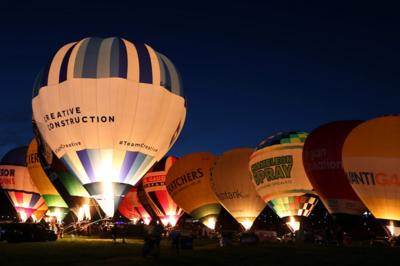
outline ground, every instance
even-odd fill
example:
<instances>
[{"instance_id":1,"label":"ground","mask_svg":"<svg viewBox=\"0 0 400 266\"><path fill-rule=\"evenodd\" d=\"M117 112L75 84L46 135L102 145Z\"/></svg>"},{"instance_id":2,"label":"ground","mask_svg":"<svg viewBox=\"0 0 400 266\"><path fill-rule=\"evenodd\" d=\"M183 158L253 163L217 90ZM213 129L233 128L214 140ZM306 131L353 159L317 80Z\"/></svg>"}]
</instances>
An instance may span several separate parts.
<instances>
[{"instance_id":1,"label":"ground","mask_svg":"<svg viewBox=\"0 0 400 266\"><path fill-rule=\"evenodd\" d=\"M0 265L110 265L114 266L129 265L242 265L248 266L253 265L339 265L398 265L400 258L400 248L394 248L346 247L329 247L313 245L297 244L268 243L245 247L237 245L230 247L218 248L215 241L197 241L193 250L184 250L178 254L170 247L170 243L166 239L162 244L160 258L143 258L141 254L143 241L132 239L127 240L126 245L120 242L116 244L107 239L68 238L54 242L9 244L5 242L0 242Z\"/></svg>"}]
</instances>

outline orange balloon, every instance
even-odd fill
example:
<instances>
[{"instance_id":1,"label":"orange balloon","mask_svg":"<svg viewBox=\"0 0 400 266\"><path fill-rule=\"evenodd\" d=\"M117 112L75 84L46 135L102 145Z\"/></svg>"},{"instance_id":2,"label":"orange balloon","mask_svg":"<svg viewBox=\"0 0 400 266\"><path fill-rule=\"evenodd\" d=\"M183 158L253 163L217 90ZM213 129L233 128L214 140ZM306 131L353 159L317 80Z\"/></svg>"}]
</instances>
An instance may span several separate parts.
<instances>
[{"instance_id":1,"label":"orange balloon","mask_svg":"<svg viewBox=\"0 0 400 266\"><path fill-rule=\"evenodd\" d=\"M184 210L196 219L200 220L204 224L210 228L214 229L218 214L219 214L221 207L214 193L211 188L209 180L211 169L214 164L216 157L210 153L206 152L197 152L185 156L178 160L170 169L167 175L166 182L167 189L173 200Z\"/></svg>"}]
</instances>

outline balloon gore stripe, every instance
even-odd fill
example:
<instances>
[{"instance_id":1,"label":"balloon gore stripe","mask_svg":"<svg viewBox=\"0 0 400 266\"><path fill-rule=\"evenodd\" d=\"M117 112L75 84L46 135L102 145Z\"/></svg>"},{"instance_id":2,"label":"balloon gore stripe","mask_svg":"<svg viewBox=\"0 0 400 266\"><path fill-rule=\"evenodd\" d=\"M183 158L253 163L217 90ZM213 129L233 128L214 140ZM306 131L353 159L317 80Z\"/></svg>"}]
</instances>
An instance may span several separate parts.
<instances>
[{"instance_id":1,"label":"balloon gore stripe","mask_svg":"<svg viewBox=\"0 0 400 266\"><path fill-rule=\"evenodd\" d=\"M105 78L116 77L129 79L128 74L136 72L139 79L139 83L151 84L160 82L160 84L155 84L161 86L175 94L183 96L183 88L180 76L176 68L173 64L166 56L154 51L156 56L150 56L149 47L142 43L131 43L129 49L123 39L115 37L107 38L101 38L94 37L84 39L79 42L67 44L62 52L58 52L57 56L61 62L49 61L36 78L33 91L33 97L37 96L41 88L50 85L54 85L54 81L61 83L72 78ZM155 72L151 65L158 66ZM138 62L138 65L133 62L129 63L129 60ZM68 71L74 72L68 74Z\"/></svg>"}]
</instances>

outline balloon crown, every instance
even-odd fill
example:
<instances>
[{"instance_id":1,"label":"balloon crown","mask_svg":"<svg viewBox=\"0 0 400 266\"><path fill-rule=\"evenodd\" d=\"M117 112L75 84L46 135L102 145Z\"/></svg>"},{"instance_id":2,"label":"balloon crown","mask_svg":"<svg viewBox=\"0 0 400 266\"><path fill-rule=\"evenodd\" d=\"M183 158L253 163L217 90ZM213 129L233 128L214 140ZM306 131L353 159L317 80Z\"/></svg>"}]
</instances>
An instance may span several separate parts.
<instances>
[{"instance_id":1,"label":"balloon crown","mask_svg":"<svg viewBox=\"0 0 400 266\"><path fill-rule=\"evenodd\" d=\"M118 37L103 38L93 37L89 37L79 41L67 44L58 50L39 74L34 82L33 91L33 98L37 95L42 87L59 84L71 79L81 79L120 78L130 80L140 83L144 83L156 85L163 87L173 93L183 97L183 85L178 71L172 62L165 56L143 43L134 43Z\"/></svg>"},{"instance_id":2,"label":"balloon crown","mask_svg":"<svg viewBox=\"0 0 400 266\"><path fill-rule=\"evenodd\" d=\"M272 135L268 137L262 141L257 145L256 150L259 150L270 146L282 144L299 143L304 143L306 138L307 138L308 134L307 132L295 131L289 131L287 132L279 132Z\"/></svg>"}]
</instances>

